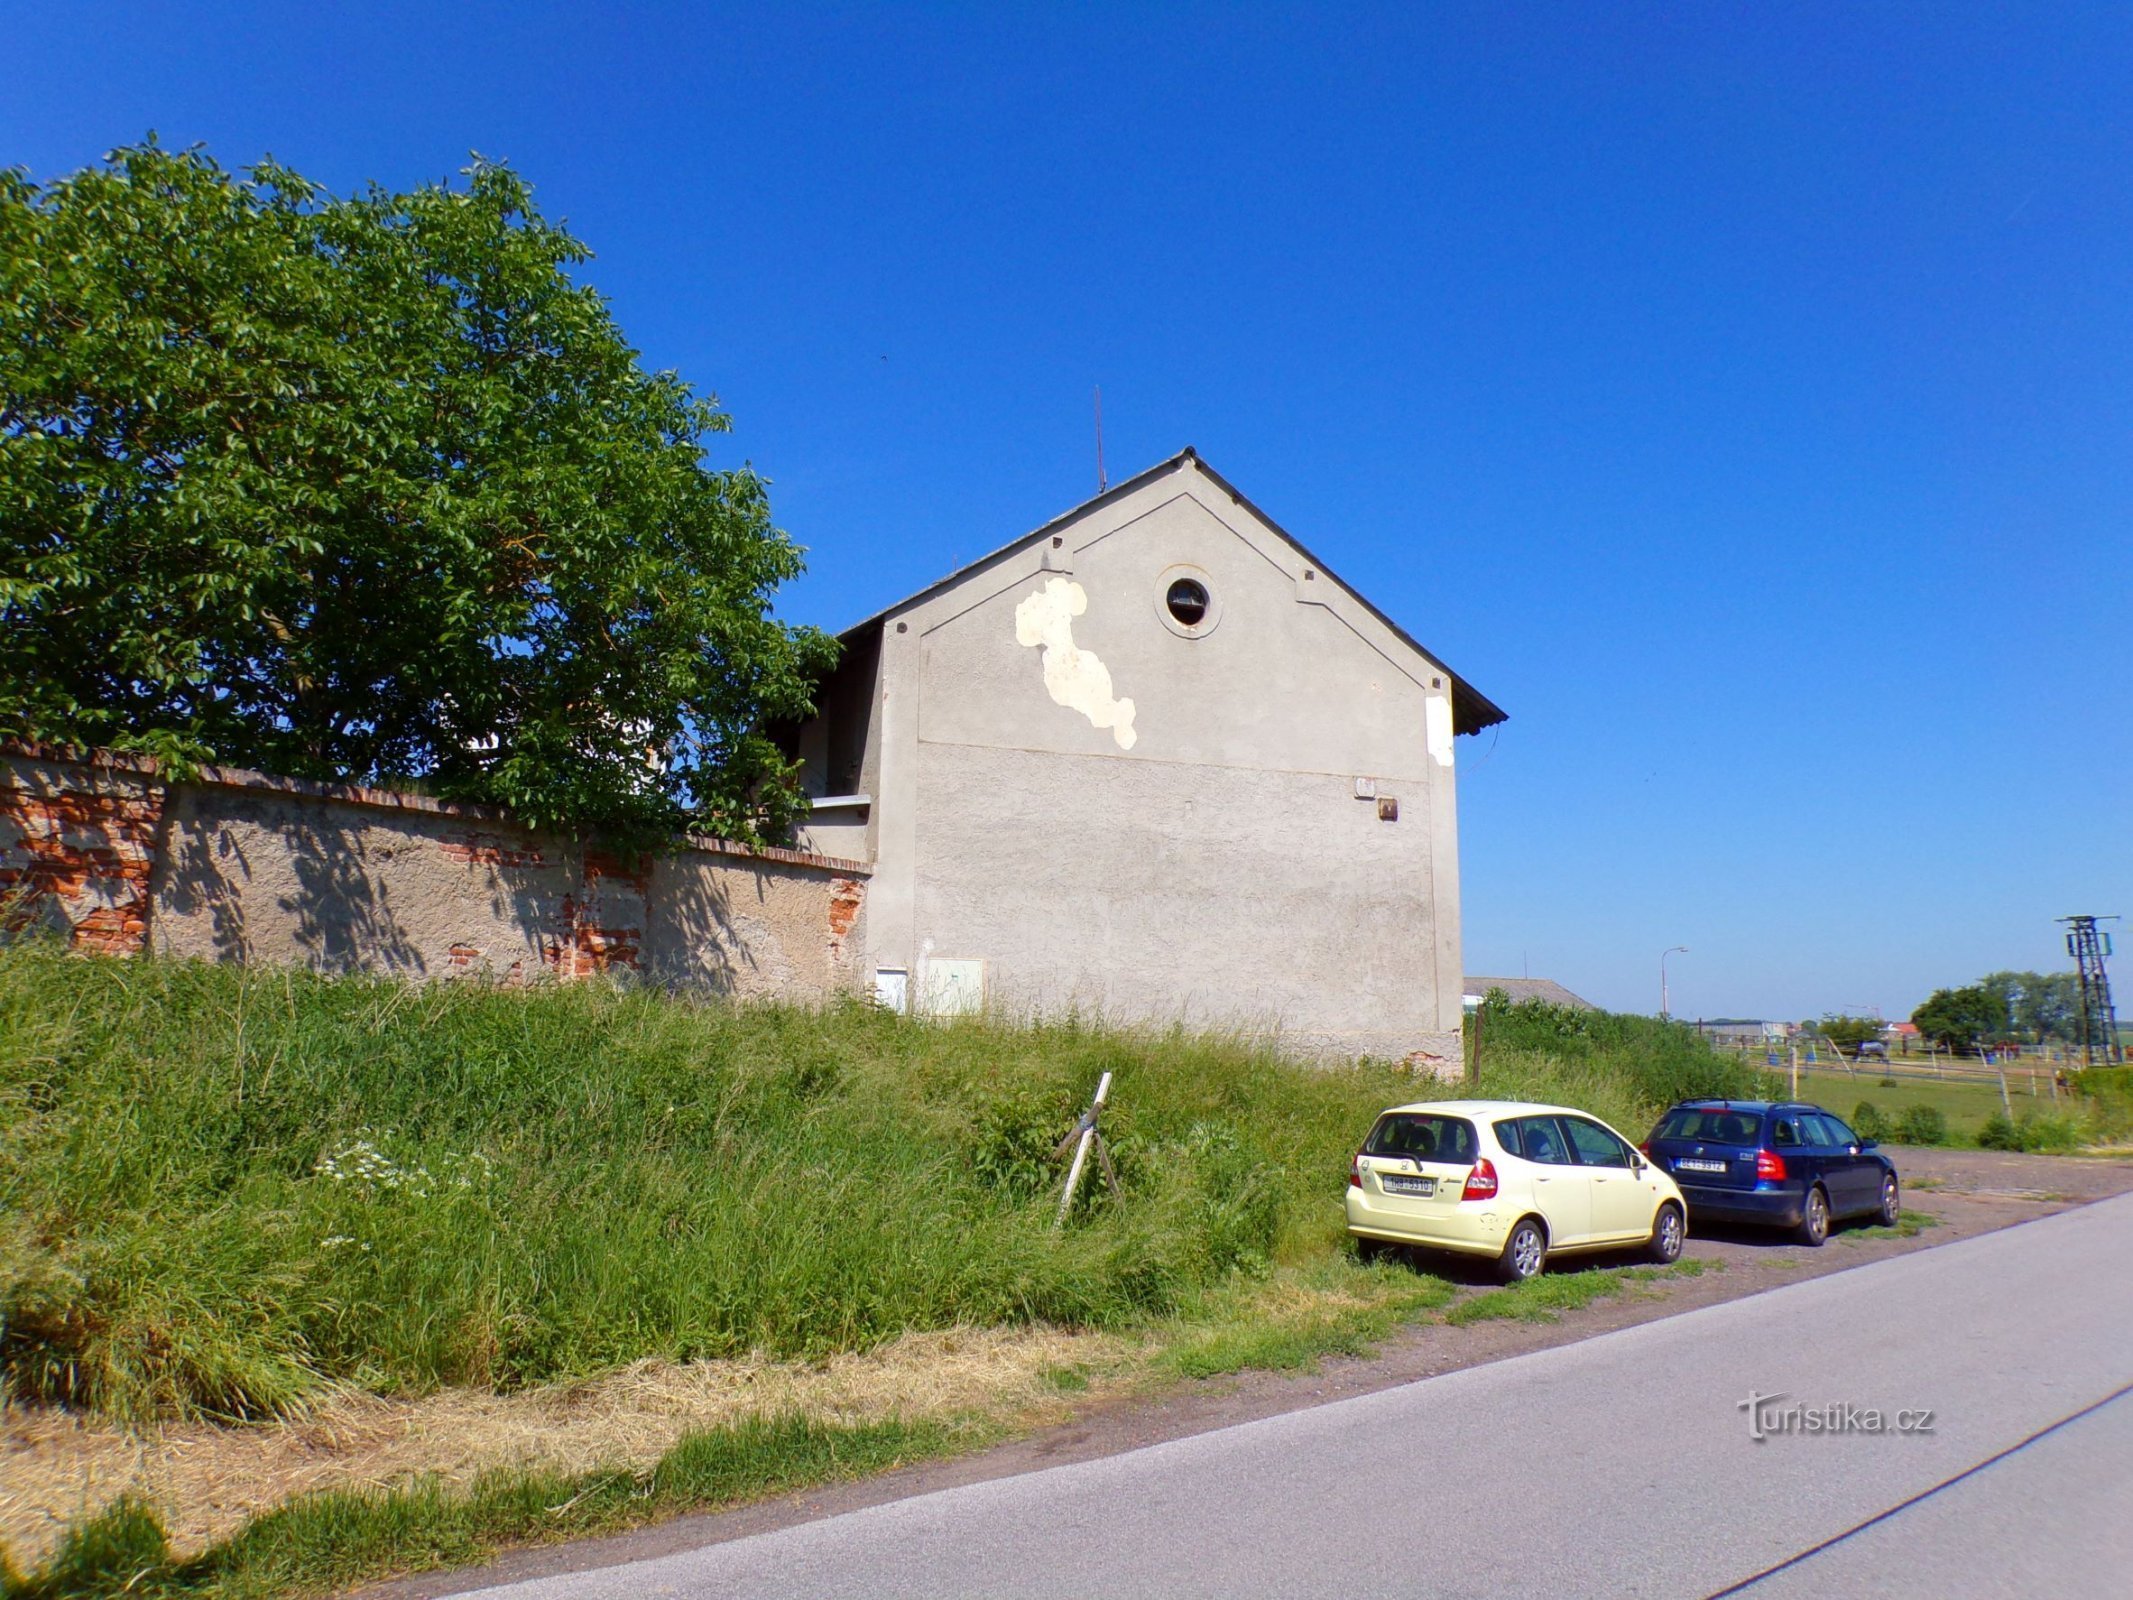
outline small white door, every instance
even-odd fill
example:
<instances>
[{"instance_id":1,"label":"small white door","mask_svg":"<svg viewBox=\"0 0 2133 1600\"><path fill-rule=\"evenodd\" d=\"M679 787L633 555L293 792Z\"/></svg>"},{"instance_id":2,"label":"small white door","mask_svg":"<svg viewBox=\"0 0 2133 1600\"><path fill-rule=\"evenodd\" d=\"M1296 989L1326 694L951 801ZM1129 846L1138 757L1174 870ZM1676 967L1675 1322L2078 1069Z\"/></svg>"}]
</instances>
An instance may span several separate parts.
<instances>
[{"instance_id":1,"label":"small white door","mask_svg":"<svg viewBox=\"0 0 2133 1600\"><path fill-rule=\"evenodd\" d=\"M875 971L873 979L873 996L875 1003L898 1013L905 1013L908 1008L908 974L905 968L880 968Z\"/></svg>"}]
</instances>

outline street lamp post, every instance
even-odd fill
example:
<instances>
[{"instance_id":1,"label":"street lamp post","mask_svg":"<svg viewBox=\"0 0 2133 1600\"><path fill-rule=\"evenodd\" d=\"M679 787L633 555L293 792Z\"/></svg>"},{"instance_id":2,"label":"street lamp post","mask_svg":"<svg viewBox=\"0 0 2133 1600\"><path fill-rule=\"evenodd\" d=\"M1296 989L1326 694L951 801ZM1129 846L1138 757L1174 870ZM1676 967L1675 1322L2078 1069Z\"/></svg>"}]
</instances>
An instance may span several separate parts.
<instances>
[{"instance_id":1,"label":"street lamp post","mask_svg":"<svg viewBox=\"0 0 2133 1600\"><path fill-rule=\"evenodd\" d=\"M1674 953L1689 953L1686 946L1669 947L1661 953L1660 959L1662 1002L1660 1015L1663 1020L1670 1016L1667 969L1667 957Z\"/></svg>"}]
</instances>

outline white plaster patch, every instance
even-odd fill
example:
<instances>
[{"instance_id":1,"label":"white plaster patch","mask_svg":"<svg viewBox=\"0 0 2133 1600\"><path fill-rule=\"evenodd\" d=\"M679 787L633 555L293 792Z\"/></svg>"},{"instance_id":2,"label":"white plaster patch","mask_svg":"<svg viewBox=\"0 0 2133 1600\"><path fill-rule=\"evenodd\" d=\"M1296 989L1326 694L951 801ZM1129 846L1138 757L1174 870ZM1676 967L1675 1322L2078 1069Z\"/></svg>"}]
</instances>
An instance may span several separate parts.
<instances>
[{"instance_id":1,"label":"white plaster patch","mask_svg":"<svg viewBox=\"0 0 2133 1600\"><path fill-rule=\"evenodd\" d=\"M1441 766L1450 767L1454 764L1454 735L1452 709L1448 696L1432 695L1426 700L1425 717L1426 747L1429 753Z\"/></svg>"},{"instance_id":2,"label":"white plaster patch","mask_svg":"<svg viewBox=\"0 0 2133 1600\"><path fill-rule=\"evenodd\" d=\"M1078 648L1072 637L1072 619L1087 612L1087 595L1080 583L1056 576L1018 605L1014 616L1018 644L1032 648L1041 646L1044 684L1053 702L1085 715L1095 728L1110 728L1120 749L1131 749L1136 741L1134 700L1114 697L1110 671L1095 654Z\"/></svg>"}]
</instances>

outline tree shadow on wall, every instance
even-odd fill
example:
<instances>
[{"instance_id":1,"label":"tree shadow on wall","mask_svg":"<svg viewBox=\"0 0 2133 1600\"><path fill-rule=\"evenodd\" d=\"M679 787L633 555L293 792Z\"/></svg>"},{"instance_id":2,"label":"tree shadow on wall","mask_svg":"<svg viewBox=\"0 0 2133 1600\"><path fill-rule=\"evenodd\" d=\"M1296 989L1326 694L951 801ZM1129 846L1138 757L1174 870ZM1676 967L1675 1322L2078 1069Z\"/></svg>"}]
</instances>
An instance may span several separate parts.
<instances>
[{"instance_id":1,"label":"tree shadow on wall","mask_svg":"<svg viewBox=\"0 0 2133 1600\"><path fill-rule=\"evenodd\" d=\"M331 827L314 830L299 824L282 828L298 887L297 895L280 897L276 903L293 921L292 937L315 969L336 972L366 971L419 976L428 973L428 962L403 929L391 906L389 886L382 882L358 831Z\"/></svg>"},{"instance_id":2,"label":"tree shadow on wall","mask_svg":"<svg viewBox=\"0 0 2133 1600\"><path fill-rule=\"evenodd\" d=\"M276 894L271 909L261 903L260 870L273 870L248 854L245 834L225 820L203 817L174 833L162 866L166 874L158 902L175 921L205 917L212 951L221 960L248 961L271 955L279 933L294 945L307 965L328 973L365 971L419 976L428 972L427 962L401 926L373 862L358 833L327 824L316 828L285 815L260 819L249 850L280 848L296 885L295 892Z\"/></svg>"},{"instance_id":3,"label":"tree shadow on wall","mask_svg":"<svg viewBox=\"0 0 2133 1600\"><path fill-rule=\"evenodd\" d=\"M736 906L726 880L735 875L697 868L686 855L657 863L646 898L645 976L671 989L730 996L786 989L793 977L790 963L768 923Z\"/></svg>"},{"instance_id":4,"label":"tree shadow on wall","mask_svg":"<svg viewBox=\"0 0 2133 1600\"><path fill-rule=\"evenodd\" d=\"M155 865L151 899L156 918L153 940L159 948L182 944L167 923L185 924L203 917L207 920L209 946L217 959L242 962L252 954L245 907L246 889L253 875L253 863L233 831L202 819L174 819L165 849Z\"/></svg>"}]
</instances>

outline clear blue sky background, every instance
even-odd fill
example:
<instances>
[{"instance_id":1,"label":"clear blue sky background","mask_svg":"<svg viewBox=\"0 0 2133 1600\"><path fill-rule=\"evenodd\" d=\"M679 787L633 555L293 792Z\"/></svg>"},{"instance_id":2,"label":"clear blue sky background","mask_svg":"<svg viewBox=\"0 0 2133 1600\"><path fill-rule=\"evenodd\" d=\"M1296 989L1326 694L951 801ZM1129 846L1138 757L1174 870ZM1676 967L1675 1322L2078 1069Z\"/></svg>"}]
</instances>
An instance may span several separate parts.
<instances>
[{"instance_id":1,"label":"clear blue sky background","mask_svg":"<svg viewBox=\"0 0 2133 1600\"><path fill-rule=\"evenodd\" d=\"M1906 1012L1930 989L1999 967L2064 967L2055 916L2133 908L2133 699L2126 654L2133 534L2133 8L1858 4L1340 7L806 8L199 4L17 7L0 60L0 160L54 176L150 129L238 165L268 152L336 188L439 179L476 151L513 162L598 253L590 272L647 358L719 393L814 569L784 600L790 618L840 626L1068 507L1093 490L1090 387L1101 383L1114 478L1191 444L1512 715L1498 734L1461 742L1467 969L1554 976L1602 1003L1651 1010L1669 944L1678 1015Z\"/></svg>"}]
</instances>

